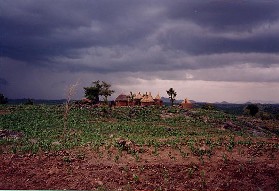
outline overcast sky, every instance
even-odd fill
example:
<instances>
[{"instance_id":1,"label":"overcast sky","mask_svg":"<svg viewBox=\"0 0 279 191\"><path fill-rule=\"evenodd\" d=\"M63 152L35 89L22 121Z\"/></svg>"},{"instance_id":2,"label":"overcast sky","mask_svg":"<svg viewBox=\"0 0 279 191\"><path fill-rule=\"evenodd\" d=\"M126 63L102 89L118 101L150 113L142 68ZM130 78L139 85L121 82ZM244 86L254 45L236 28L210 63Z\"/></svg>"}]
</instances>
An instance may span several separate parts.
<instances>
[{"instance_id":1,"label":"overcast sky","mask_svg":"<svg viewBox=\"0 0 279 191\"><path fill-rule=\"evenodd\" d=\"M167 97L166 90L172 87L177 91L177 99L183 99L187 97L192 100L213 102L218 101L241 102L252 100L258 100L279 102L279 1L252 0L248 1L240 0L229 1L225 0L153 0L100 0L0 0L0 91L9 98L59 99L64 98L69 85L79 82L75 98L81 99L84 95L83 87L90 86L92 81L104 80L112 84L112 88L116 91L114 98L120 93L139 92L151 92L155 96L158 92L162 96Z\"/></svg>"}]
</instances>

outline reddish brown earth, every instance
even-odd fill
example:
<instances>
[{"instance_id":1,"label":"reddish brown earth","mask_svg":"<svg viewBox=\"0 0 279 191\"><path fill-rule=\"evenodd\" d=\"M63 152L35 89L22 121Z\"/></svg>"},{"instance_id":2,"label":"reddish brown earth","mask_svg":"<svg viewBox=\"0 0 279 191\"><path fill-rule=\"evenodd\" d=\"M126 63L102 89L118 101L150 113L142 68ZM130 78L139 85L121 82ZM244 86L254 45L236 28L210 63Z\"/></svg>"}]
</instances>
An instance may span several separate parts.
<instances>
[{"instance_id":1,"label":"reddish brown earth","mask_svg":"<svg viewBox=\"0 0 279 191\"><path fill-rule=\"evenodd\" d=\"M54 153L27 154L23 155L5 154L0 154L0 189L59 189L90 190L99 188L101 190L201 190L279 190L279 154L278 150L269 149L264 151L260 149L252 147L246 148L235 148L230 152L216 149L210 158L205 155L203 159L192 155L182 157L178 150L170 147L160 148L156 154L153 149L146 147L143 152L136 156L114 148L96 150L87 148L79 148L68 151L61 151Z\"/></svg>"},{"instance_id":2,"label":"reddish brown earth","mask_svg":"<svg viewBox=\"0 0 279 191\"><path fill-rule=\"evenodd\" d=\"M12 113L11 112L7 110L0 110L0 115L4 115Z\"/></svg>"}]
</instances>

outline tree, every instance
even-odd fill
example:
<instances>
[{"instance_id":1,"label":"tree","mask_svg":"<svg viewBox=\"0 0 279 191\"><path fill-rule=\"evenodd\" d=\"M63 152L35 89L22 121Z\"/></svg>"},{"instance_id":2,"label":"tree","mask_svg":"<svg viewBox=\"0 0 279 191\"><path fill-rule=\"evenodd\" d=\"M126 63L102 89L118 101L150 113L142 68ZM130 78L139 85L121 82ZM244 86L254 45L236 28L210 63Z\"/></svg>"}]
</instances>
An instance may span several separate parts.
<instances>
[{"instance_id":1,"label":"tree","mask_svg":"<svg viewBox=\"0 0 279 191\"><path fill-rule=\"evenodd\" d=\"M255 116L259 111L259 107L255 104L250 104L246 106L245 110L248 110L250 115L253 116Z\"/></svg>"},{"instance_id":2,"label":"tree","mask_svg":"<svg viewBox=\"0 0 279 191\"><path fill-rule=\"evenodd\" d=\"M84 87L85 93L85 97L92 101L93 104L95 104L99 103L99 96L104 96L104 101L107 102L107 97L112 95L114 92L115 91L110 89L111 85L107 83L104 81L103 80L101 84L99 80L97 81L92 82L92 86L90 87Z\"/></svg>"},{"instance_id":3,"label":"tree","mask_svg":"<svg viewBox=\"0 0 279 191\"><path fill-rule=\"evenodd\" d=\"M134 97L135 99L136 95L132 93L134 92L130 91L130 93L127 97L128 97L128 100L129 104L127 105L130 105L130 101L132 105L134 101Z\"/></svg>"},{"instance_id":4,"label":"tree","mask_svg":"<svg viewBox=\"0 0 279 191\"><path fill-rule=\"evenodd\" d=\"M26 102L23 104L28 105L34 105L34 101L32 99L28 98Z\"/></svg>"},{"instance_id":5,"label":"tree","mask_svg":"<svg viewBox=\"0 0 279 191\"><path fill-rule=\"evenodd\" d=\"M101 87L102 87L99 80L97 81L92 82L92 86L88 87L84 87L85 95L85 97L92 101L93 104L95 104L99 103L99 96L101 92Z\"/></svg>"},{"instance_id":6,"label":"tree","mask_svg":"<svg viewBox=\"0 0 279 191\"><path fill-rule=\"evenodd\" d=\"M173 88L170 88L170 89L166 91L169 96L170 102L171 100L171 105L173 106L174 101L177 94Z\"/></svg>"},{"instance_id":7,"label":"tree","mask_svg":"<svg viewBox=\"0 0 279 191\"><path fill-rule=\"evenodd\" d=\"M104 96L104 100L107 104L108 100L107 97L112 95L115 91L110 89L111 88L111 84L109 84L104 81L102 81L100 95L103 96Z\"/></svg>"},{"instance_id":8,"label":"tree","mask_svg":"<svg viewBox=\"0 0 279 191\"><path fill-rule=\"evenodd\" d=\"M8 100L4 95L0 93L0 104L5 104L9 101Z\"/></svg>"}]
</instances>

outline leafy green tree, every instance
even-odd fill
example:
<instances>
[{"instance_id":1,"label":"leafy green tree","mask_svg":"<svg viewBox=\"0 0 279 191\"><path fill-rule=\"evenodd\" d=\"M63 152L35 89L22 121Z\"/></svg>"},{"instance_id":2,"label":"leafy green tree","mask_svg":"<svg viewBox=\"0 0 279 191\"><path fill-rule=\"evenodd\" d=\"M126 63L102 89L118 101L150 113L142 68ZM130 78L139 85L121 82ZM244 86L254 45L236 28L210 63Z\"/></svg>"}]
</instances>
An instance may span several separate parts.
<instances>
[{"instance_id":1,"label":"leafy green tree","mask_svg":"<svg viewBox=\"0 0 279 191\"><path fill-rule=\"evenodd\" d=\"M93 104L96 104L100 102L99 96L104 96L104 101L107 102L108 95L109 96L111 96L114 92L114 90L111 90L111 85L102 80L101 84L99 80L97 81L92 82L92 86L88 87L84 87L85 93L85 97L92 101Z\"/></svg>"},{"instance_id":2,"label":"leafy green tree","mask_svg":"<svg viewBox=\"0 0 279 191\"><path fill-rule=\"evenodd\" d=\"M173 88L170 88L170 89L166 91L169 96L170 102L171 100L171 105L173 106L174 105L174 101L177 94Z\"/></svg>"},{"instance_id":3,"label":"leafy green tree","mask_svg":"<svg viewBox=\"0 0 279 191\"><path fill-rule=\"evenodd\" d=\"M5 104L9 101L8 100L4 95L0 93L0 104Z\"/></svg>"},{"instance_id":4,"label":"leafy green tree","mask_svg":"<svg viewBox=\"0 0 279 191\"><path fill-rule=\"evenodd\" d=\"M101 92L101 89L102 85L101 85L99 80L97 81L92 82L92 86L88 87L84 87L85 95L85 97L92 101L93 104L95 104L99 103L99 96Z\"/></svg>"},{"instance_id":5,"label":"leafy green tree","mask_svg":"<svg viewBox=\"0 0 279 191\"><path fill-rule=\"evenodd\" d=\"M109 84L104 81L102 81L100 95L103 96L104 96L104 100L107 104L108 100L108 96L110 96L116 91L109 89L111 88L111 84Z\"/></svg>"},{"instance_id":6,"label":"leafy green tree","mask_svg":"<svg viewBox=\"0 0 279 191\"><path fill-rule=\"evenodd\" d=\"M250 115L253 116L255 116L259 111L259 107L255 104L250 104L246 106L245 110L248 110Z\"/></svg>"}]
</instances>

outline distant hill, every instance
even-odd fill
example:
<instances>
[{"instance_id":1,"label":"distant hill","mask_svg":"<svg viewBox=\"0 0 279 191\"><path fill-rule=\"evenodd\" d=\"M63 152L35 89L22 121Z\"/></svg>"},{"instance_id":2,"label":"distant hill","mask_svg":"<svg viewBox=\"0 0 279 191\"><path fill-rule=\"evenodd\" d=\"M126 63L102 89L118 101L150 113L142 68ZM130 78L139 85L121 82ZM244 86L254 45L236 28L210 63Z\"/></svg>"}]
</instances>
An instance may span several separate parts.
<instances>
[{"instance_id":1,"label":"distant hill","mask_svg":"<svg viewBox=\"0 0 279 191\"><path fill-rule=\"evenodd\" d=\"M66 100L64 99L56 100L52 100L36 99L30 99L32 100L34 104L41 104L52 105L61 104L65 103ZM8 104L15 105L24 104L28 102L28 99L24 98L25 99L8 99Z\"/></svg>"},{"instance_id":2,"label":"distant hill","mask_svg":"<svg viewBox=\"0 0 279 191\"><path fill-rule=\"evenodd\" d=\"M249 100L249 101L244 104L248 104L255 103L266 104L278 104L278 102L270 101L256 100Z\"/></svg>"},{"instance_id":3,"label":"distant hill","mask_svg":"<svg viewBox=\"0 0 279 191\"><path fill-rule=\"evenodd\" d=\"M170 103L170 99L165 97L161 97L161 100L165 103ZM174 103L180 103L184 100L175 100Z\"/></svg>"},{"instance_id":4,"label":"distant hill","mask_svg":"<svg viewBox=\"0 0 279 191\"><path fill-rule=\"evenodd\" d=\"M223 102L216 102L213 104L232 104L226 101L221 101Z\"/></svg>"}]
</instances>

